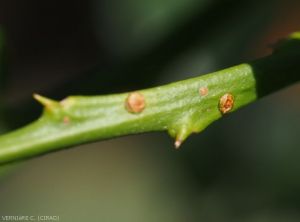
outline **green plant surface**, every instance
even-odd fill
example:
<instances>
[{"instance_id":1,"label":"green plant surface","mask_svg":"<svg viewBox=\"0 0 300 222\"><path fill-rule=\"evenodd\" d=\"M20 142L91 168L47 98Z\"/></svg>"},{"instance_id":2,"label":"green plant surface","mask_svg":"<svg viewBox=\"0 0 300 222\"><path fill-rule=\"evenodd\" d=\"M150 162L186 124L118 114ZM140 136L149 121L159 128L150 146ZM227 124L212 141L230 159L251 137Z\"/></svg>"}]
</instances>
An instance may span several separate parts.
<instances>
[{"instance_id":1,"label":"green plant surface","mask_svg":"<svg viewBox=\"0 0 300 222\"><path fill-rule=\"evenodd\" d=\"M175 146L179 147L184 140L192 133L200 132L213 122L230 112L234 111L272 92L299 81L300 77L300 33L294 33L285 40L279 43L271 55L257 60L198 77L144 90L139 90L135 92L100 96L71 96L61 101L56 101L34 94L35 99L45 106L42 116L36 121L20 129L4 135L0 136L0 160L1 164L36 156L49 152L93 141L107 139L124 135L155 131L167 131L175 140Z\"/></svg>"}]
</instances>

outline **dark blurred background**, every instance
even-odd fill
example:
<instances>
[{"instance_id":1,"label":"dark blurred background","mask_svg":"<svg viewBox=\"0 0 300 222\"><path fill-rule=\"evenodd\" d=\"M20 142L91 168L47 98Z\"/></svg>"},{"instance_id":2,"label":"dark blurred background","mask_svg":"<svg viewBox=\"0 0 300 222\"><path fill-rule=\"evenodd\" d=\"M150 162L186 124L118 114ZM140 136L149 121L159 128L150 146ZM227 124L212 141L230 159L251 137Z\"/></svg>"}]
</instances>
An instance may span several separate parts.
<instances>
[{"instance_id":1,"label":"dark blurred background","mask_svg":"<svg viewBox=\"0 0 300 222\"><path fill-rule=\"evenodd\" d=\"M14 165L0 168L0 215L59 215L61 221L120 221L124 222L159 221L169 222L190 221L238 221L253 222L300 221L300 88L298 84L261 100L213 124L205 131L188 139L178 152L173 149L173 142L166 134L155 133L126 137L82 146L51 154ZM254 59L270 53L272 44L294 31L300 31L300 1L294 0L119 0L55 0L49 1L29 0L25 1L9 0L0 0L0 27L4 35L0 37L0 42L5 42L0 63L0 129L2 133L15 129L37 118L41 112L41 107L32 100L31 95L36 92L57 99L62 99L70 94L85 95L115 93L158 85L206 73Z\"/></svg>"}]
</instances>

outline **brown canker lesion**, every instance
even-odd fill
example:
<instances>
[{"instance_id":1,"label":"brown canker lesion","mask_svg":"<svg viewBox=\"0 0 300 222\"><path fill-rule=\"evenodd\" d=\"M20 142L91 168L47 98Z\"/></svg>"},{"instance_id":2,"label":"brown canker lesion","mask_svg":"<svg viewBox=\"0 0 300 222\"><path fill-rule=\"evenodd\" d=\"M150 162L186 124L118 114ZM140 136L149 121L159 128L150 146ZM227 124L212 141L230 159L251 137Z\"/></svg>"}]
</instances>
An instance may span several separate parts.
<instances>
[{"instance_id":1,"label":"brown canker lesion","mask_svg":"<svg viewBox=\"0 0 300 222\"><path fill-rule=\"evenodd\" d=\"M225 114L231 111L234 105L234 96L232 94L228 93L225 94L220 98L219 103L219 109L223 115L224 114Z\"/></svg>"},{"instance_id":2,"label":"brown canker lesion","mask_svg":"<svg viewBox=\"0 0 300 222\"><path fill-rule=\"evenodd\" d=\"M128 112L133 113L140 113L145 109L146 105L146 103L144 95L138 92L132 92L131 94L130 92L125 101L125 107Z\"/></svg>"},{"instance_id":3,"label":"brown canker lesion","mask_svg":"<svg viewBox=\"0 0 300 222\"><path fill-rule=\"evenodd\" d=\"M199 90L199 94L202 96L206 96L207 95L209 90L208 89L207 87L200 87Z\"/></svg>"},{"instance_id":4,"label":"brown canker lesion","mask_svg":"<svg viewBox=\"0 0 300 222\"><path fill-rule=\"evenodd\" d=\"M71 123L69 122L71 121L69 116L64 116L63 119L63 123L67 125L67 124Z\"/></svg>"}]
</instances>

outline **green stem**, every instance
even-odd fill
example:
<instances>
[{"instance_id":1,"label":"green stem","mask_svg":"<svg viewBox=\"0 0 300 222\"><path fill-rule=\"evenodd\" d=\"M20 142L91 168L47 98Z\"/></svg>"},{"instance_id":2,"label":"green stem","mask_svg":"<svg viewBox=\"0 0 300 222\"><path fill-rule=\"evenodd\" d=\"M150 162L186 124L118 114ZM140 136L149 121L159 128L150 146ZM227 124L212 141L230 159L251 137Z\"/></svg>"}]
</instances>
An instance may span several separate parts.
<instances>
[{"instance_id":1,"label":"green stem","mask_svg":"<svg viewBox=\"0 0 300 222\"><path fill-rule=\"evenodd\" d=\"M263 96L300 80L300 33L295 33L282 43L271 55L252 62L243 64L202 76L162 86L136 92L102 96L72 96L58 102L35 94L36 99L45 106L43 114L38 120L20 129L0 137L0 163L6 163L39 155L68 147L93 141L106 139L124 135L155 131L168 131L171 136L175 138L177 147L192 133L200 132L210 124L224 115L250 103Z\"/></svg>"}]
</instances>

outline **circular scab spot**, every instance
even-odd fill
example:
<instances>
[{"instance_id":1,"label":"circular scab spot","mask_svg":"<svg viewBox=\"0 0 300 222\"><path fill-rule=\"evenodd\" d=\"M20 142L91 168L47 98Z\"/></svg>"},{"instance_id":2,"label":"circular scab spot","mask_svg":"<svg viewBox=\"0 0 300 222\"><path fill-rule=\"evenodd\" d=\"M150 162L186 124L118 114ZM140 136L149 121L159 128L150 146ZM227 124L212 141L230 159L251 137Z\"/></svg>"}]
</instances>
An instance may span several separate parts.
<instances>
[{"instance_id":1,"label":"circular scab spot","mask_svg":"<svg viewBox=\"0 0 300 222\"><path fill-rule=\"evenodd\" d=\"M199 94L202 96L206 96L208 93L208 88L206 87L201 87L199 90Z\"/></svg>"},{"instance_id":2,"label":"circular scab spot","mask_svg":"<svg viewBox=\"0 0 300 222\"><path fill-rule=\"evenodd\" d=\"M128 112L135 113L141 113L144 109L146 105L144 96L141 93L137 92L132 92L134 93L130 93L126 99L125 104L125 108L126 108Z\"/></svg>"},{"instance_id":3,"label":"circular scab spot","mask_svg":"<svg viewBox=\"0 0 300 222\"><path fill-rule=\"evenodd\" d=\"M227 93L221 97L219 103L219 109L223 115L224 114L225 114L232 110L232 109L234 105L234 98L232 94L228 93Z\"/></svg>"}]
</instances>

